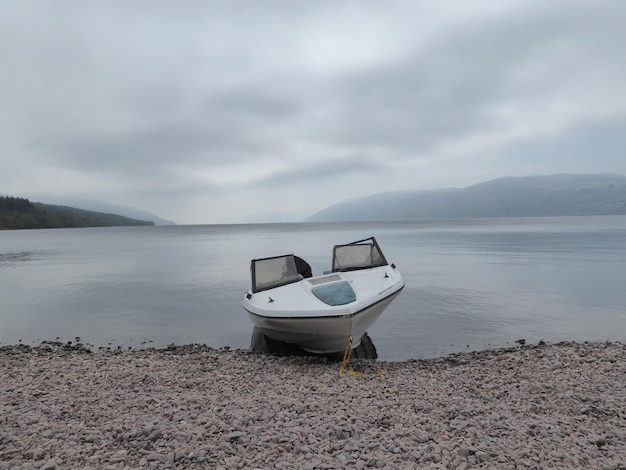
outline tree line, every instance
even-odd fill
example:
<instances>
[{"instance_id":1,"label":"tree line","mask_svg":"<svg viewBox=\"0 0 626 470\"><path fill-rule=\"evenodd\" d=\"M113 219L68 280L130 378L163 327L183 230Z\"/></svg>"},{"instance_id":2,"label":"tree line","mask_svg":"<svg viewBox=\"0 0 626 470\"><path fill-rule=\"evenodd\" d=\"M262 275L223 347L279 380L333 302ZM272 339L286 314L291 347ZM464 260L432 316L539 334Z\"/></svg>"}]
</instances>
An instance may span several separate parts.
<instances>
[{"instance_id":1,"label":"tree line","mask_svg":"<svg viewBox=\"0 0 626 470\"><path fill-rule=\"evenodd\" d=\"M9 196L0 197L0 211L13 212L26 212L34 209L34 205L26 198L13 197Z\"/></svg>"},{"instance_id":2,"label":"tree line","mask_svg":"<svg viewBox=\"0 0 626 470\"><path fill-rule=\"evenodd\" d=\"M154 225L153 222L137 220L113 214L107 214L83 210L65 206L50 205L39 203L32 203L27 199L8 196L0 197L0 230L55 228L91 227L116 226Z\"/></svg>"}]
</instances>

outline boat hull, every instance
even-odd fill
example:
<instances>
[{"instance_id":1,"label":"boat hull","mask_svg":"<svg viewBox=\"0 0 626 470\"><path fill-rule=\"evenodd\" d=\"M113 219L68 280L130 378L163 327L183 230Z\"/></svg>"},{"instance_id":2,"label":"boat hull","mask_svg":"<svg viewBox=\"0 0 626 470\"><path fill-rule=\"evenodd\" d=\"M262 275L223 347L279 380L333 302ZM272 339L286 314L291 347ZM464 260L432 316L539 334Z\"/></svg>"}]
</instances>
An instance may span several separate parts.
<instances>
[{"instance_id":1,"label":"boat hull","mask_svg":"<svg viewBox=\"0 0 626 470\"><path fill-rule=\"evenodd\" d=\"M352 339L352 348L358 347L365 332L380 316L387 307L400 293L404 284L386 296L377 301L365 306L356 312L347 314L298 317L275 317L257 314L246 309L251 320L265 335L274 340L286 343L296 344L306 351L317 354L328 354L345 351L348 339Z\"/></svg>"}]
</instances>

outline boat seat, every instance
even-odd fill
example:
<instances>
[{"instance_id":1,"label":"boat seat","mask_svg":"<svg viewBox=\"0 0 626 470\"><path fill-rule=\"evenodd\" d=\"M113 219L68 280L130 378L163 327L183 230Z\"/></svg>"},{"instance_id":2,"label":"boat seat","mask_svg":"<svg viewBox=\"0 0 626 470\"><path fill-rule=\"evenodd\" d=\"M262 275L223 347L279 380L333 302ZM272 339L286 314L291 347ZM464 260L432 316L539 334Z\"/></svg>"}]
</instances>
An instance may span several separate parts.
<instances>
[{"instance_id":1,"label":"boat seat","mask_svg":"<svg viewBox=\"0 0 626 470\"><path fill-rule=\"evenodd\" d=\"M306 261L301 258L297 256L294 256L297 272L304 278L308 278L312 277L312 270L310 266Z\"/></svg>"}]
</instances>

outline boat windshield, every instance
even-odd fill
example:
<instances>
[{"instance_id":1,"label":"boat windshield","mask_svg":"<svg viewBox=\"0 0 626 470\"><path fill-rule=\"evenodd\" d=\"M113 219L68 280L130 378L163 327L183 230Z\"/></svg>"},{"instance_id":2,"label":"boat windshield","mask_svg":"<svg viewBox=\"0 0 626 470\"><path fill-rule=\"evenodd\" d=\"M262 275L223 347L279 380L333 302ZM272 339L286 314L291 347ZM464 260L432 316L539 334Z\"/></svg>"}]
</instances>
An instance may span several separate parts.
<instances>
[{"instance_id":1,"label":"boat windshield","mask_svg":"<svg viewBox=\"0 0 626 470\"><path fill-rule=\"evenodd\" d=\"M252 291L253 293L296 282L302 279L302 275L299 274L296 264L295 255L285 255L276 257L262 259L252 260L251 265Z\"/></svg>"},{"instance_id":2,"label":"boat windshield","mask_svg":"<svg viewBox=\"0 0 626 470\"><path fill-rule=\"evenodd\" d=\"M388 264L374 237L344 245L338 245L334 247L333 254L333 272L349 271L384 266Z\"/></svg>"}]
</instances>

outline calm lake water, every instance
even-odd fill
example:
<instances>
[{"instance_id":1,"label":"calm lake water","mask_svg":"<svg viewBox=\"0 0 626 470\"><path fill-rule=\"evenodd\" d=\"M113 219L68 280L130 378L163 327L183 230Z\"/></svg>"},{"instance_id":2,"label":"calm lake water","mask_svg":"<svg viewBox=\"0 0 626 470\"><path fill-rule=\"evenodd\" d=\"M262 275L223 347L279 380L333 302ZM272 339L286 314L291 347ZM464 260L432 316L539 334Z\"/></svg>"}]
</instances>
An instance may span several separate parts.
<instances>
[{"instance_id":1,"label":"calm lake water","mask_svg":"<svg viewBox=\"0 0 626 470\"><path fill-rule=\"evenodd\" d=\"M0 231L0 344L38 344L44 340L75 341L76 336L93 349L104 347L134 347L197 343L216 347L249 348L253 328L240 303L249 285L249 260L253 258L293 253L307 259L317 275L330 266L332 246L375 235L388 260L395 263L406 278L406 289L368 332L382 361L442 356L454 352L513 346L522 337L527 343L569 341L626 340L626 216L598 217L458 220L375 223L226 225Z\"/></svg>"}]
</instances>

